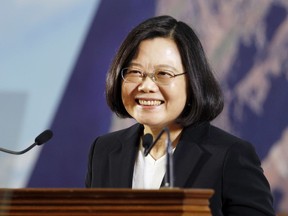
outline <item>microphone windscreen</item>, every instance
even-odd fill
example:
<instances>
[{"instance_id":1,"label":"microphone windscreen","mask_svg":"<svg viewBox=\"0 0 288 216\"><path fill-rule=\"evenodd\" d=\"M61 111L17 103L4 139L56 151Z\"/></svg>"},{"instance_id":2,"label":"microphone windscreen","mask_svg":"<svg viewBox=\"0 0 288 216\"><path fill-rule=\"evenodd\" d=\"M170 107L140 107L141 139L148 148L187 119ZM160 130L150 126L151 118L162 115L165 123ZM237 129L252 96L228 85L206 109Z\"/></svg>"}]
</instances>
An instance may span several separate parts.
<instances>
[{"instance_id":1,"label":"microphone windscreen","mask_svg":"<svg viewBox=\"0 0 288 216\"><path fill-rule=\"evenodd\" d=\"M40 145L46 142L52 138L53 134L54 133L50 130L46 130L44 131L35 138L35 143L38 145Z\"/></svg>"},{"instance_id":2,"label":"microphone windscreen","mask_svg":"<svg viewBox=\"0 0 288 216\"><path fill-rule=\"evenodd\" d=\"M144 135L142 139L142 144L145 150L148 149L151 144L152 144L153 140L153 136L149 133L148 133Z\"/></svg>"}]
</instances>

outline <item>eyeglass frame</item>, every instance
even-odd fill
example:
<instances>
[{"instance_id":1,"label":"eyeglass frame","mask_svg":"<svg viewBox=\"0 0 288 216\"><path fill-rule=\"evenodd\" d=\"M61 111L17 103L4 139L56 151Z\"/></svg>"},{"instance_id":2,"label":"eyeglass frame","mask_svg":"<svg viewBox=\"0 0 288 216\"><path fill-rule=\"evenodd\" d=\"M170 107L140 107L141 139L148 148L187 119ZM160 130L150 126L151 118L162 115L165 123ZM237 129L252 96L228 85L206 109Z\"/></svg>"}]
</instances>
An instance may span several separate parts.
<instances>
[{"instance_id":1,"label":"eyeglass frame","mask_svg":"<svg viewBox=\"0 0 288 216\"><path fill-rule=\"evenodd\" d=\"M124 82L132 83L136 83L139 84L143 82L148 76L154 83L162 85L168 85L170 83L170 79L174 78L178 76L186 74L188 72L178 73L180 74L175 74L173 71L169 70L163 70L162 72L170 72L169 73L169 82L167 83L163 83L159 82L156 76L154 75L156 74L155 72L157 69L157 68L153 70L154 72L152 73L148 73L143 70L137 69L141 74L142 75L137 78L139 78L139 82L135 81L136 82L126 80L124 77L125 71L132 67L126 67L122 69L121 68L120 74L121 72L121 76ZM160 70L158 72L161 72L162 71Z\"/></svg>"}]
</instances>

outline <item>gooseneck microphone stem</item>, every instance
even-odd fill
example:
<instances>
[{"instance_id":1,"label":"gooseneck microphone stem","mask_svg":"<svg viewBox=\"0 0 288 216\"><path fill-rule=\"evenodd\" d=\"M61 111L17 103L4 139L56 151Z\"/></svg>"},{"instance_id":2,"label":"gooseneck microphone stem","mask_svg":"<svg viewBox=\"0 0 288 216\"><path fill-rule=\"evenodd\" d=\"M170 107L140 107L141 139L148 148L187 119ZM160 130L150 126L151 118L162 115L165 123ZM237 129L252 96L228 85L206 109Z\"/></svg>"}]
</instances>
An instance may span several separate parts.
<instances>
[{"instance_id":1,"label":"gooseneck microphone stem","mask_svg":"<svg viewBox=\"0 0 288 216\"><path fill-rule=\"evenodd\" d=\"M161 131L157 136L155 140L152 144L150 144L148 148L145 148L144 153L145 157L149 154L151 150L161 137L164 132L166 132L166 130L168 130L166 127L165 128L161 130ZM167 146L167 141L166 144Z\"/></svg>"},{"instance_id":2,"label":"gooseneck microphone stem","mask_svg":"<svg viewBox=\"0 0 288 216\"><path fill-rule=\"evenodd\" d=\"M154 142L147 148L145 148L144 152L144 156L147 156L153 147L158 141L165 131L166 135L167 133L166 144L166 173L164 179L164 187L167 188L173 188L174 186L174 179L173 160L173 148L170 136L170 132L168 128L166 127L161 130L161 131L157 136ZM145 135L146 136L149 134ZM151 136L150 133L149 135Z\"/></svg>"},{"instance_id":3,"label":"gooseneck microphone stem","mask_svg":"<svg viewBox=\"0 0 288 216\"><path fill-rule=\"evenodd\" d=\"M7 153L16 155L20 155L25 153L31 149L38 144L36 143L33 144L27 148L21 151L14 151L6 149L0 147L0 151Z\"/></svg>"}]
</instances>

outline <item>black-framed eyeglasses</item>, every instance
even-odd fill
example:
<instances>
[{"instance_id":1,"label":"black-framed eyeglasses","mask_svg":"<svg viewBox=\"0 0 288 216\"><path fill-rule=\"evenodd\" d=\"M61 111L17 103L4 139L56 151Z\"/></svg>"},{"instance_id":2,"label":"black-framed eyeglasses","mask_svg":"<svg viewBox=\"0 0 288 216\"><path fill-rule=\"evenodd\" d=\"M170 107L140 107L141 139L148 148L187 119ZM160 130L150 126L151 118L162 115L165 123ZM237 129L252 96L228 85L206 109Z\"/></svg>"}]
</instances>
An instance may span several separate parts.
<instances>
[{"instance_id":1,"label":"black-framed eyeglasses","mask_svg":"<svg viewBox=\"0 0 288 216\"><path fill-rule=\"evenodd\" d=\"M153 73L147 73L142 69L135 67L128 67L121 70L121 75L122 79L126 82L133 83L141 83L147 77L148 77L157 84L164 85L170 84L173 79L174 78L178 76L186 74L186 72L177 74L176 75L173 71L161 68L159 68L155 69Z\"/></svg>"}]
</instances>

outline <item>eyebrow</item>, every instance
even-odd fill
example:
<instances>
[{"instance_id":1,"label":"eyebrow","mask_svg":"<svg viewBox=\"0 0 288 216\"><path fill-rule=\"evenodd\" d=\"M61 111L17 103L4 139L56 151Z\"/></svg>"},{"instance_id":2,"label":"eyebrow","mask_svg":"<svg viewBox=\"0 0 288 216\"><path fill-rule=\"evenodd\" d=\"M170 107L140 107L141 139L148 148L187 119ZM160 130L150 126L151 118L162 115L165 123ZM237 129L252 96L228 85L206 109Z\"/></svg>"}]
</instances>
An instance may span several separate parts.
<instances>
[{"instance_id":1,"label":"eyebrow","mask_svg":"<svg viewBox=\"0 0 288 216\"><path fill-rule=\"evenodd\" d=\"M160 68L158 67L162 68L160 67L165 68L170 69L170 70L178 72L178 70L174 67L169 65L163 64L158 64L160 65L155 65L157 66L153 68ZM131 63L127 66L131 67L129 66L137 66L143 68L144 68L141 64L137 63L132 63L134 62Z\"/></svg>"}]
</instances>

